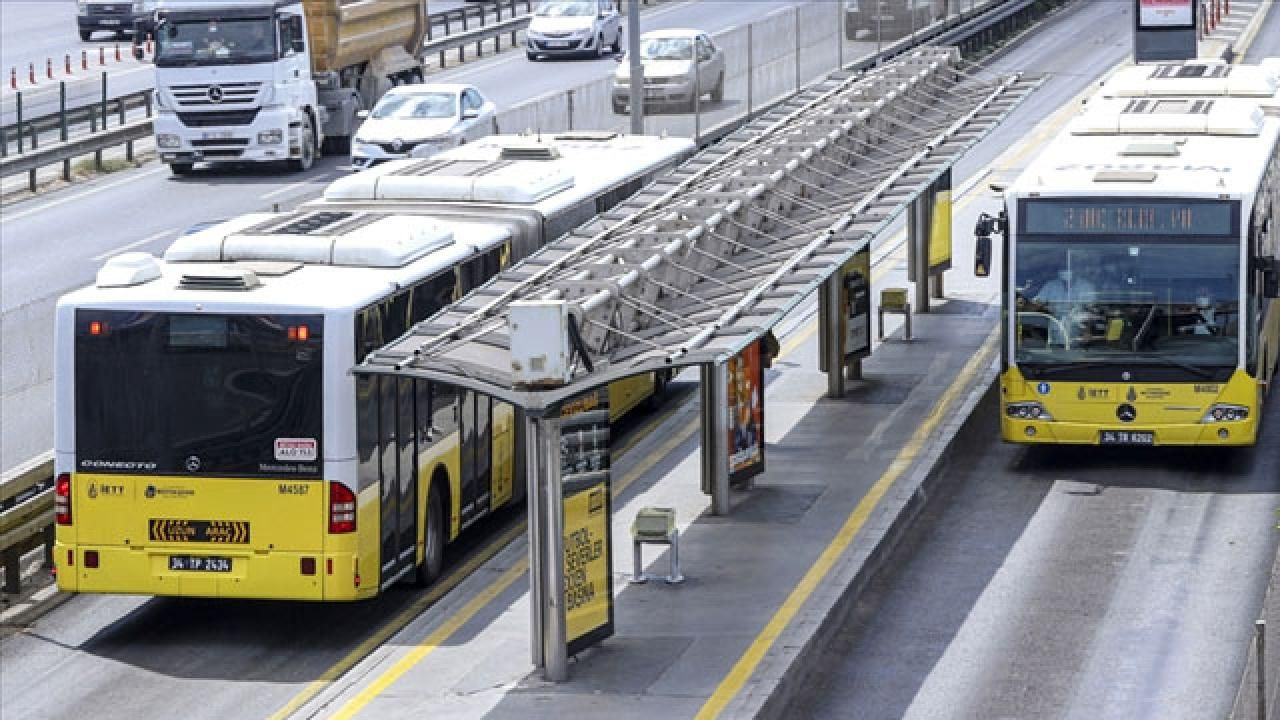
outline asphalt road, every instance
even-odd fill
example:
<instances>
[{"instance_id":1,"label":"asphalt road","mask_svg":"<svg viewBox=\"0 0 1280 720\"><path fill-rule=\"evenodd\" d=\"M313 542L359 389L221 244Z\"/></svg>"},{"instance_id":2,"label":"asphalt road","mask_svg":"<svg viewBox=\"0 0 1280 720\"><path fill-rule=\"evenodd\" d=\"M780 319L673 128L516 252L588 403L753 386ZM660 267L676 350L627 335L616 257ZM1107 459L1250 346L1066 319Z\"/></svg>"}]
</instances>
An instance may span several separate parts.
<instances>
[{"instance_id":1,"label":"asphalt road","mask_svg":"<svg viewBox=\"0 0 1280 720\"><path fill-rule=\"evenodd\" d=\"M104 259L121 251L138 250L159 254L179 232L195 223L269 208L275 203L286 209L313 197L342 172L346 158L326 158L309 173L299 175L257 167L221 169L178 179L159 163L117 173L6 207L0 217L0 330L0 422L0 468L7 469L52 447L52 315L57 296L90 282ZM549 92L605 80L617 65L610 59L530 63L522 53L506 53L433 76L438 81L458 80L476 84L505 108ZM665 4L648 11L644 27L691 26L714 32L757 20L792 6L791 2L693 2ZM745 109L745 101L729 93L724 103L709 109L704 127ZM649 124L649 131L692 132L692 121L683 115L664 115ZM619 125L627 122L600 105L595 110ZM873 46L864 43L847 51L849 59ZM776 84L774 93L766 93L759 82L757 101L785 89ZM594 127L581 120L575 128ZM794 78L794 69L779 76ZM801 66L816 74L819 68Z\"/></svg>"}]
</instances>

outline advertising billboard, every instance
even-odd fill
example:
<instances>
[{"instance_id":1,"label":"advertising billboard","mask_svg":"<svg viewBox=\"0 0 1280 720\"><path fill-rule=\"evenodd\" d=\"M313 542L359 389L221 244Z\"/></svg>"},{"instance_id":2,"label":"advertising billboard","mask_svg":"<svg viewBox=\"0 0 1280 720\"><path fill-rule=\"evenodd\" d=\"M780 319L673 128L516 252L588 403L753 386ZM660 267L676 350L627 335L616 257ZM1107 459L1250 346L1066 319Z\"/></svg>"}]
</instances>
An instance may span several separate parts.
<instances>
[{"instance_id":1,"label":"advertising billboard","mask_svg":"<svg viewBox=\"0 0 1280 720\"><path fill-rule=\"evenodd\" d=\"M612 635L614 622L611 563L611 500L608 395L607 388L600 388L569 399L561 407L560 451L563 509L564 599L567 652L571 655Z\"/></svg>"},{"instance_id":2,"label":"advertising billboard","mask_svg":"<svg viewBox=\"0 0 1280 720\"><path fill-rule=\"evenodd\" d=\"M732 483L747 479L764 471L764 381L760 342L753 342L726 364L727 384L729 448L729 478Z\"/></svg>"}]
</instances>

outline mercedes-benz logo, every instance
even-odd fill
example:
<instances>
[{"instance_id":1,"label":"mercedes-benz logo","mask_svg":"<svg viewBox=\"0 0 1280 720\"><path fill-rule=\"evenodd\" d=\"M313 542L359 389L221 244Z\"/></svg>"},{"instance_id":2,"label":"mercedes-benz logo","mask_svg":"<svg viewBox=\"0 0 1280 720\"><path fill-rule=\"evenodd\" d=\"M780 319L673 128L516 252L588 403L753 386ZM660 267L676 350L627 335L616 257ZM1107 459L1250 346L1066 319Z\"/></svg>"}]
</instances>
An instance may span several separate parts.
<instances>
[{"instance_id":1,"label":"mercedes-benz logo","mask_svg":"<svg viewBox=\"0 0 1280 720\"><path fill-rule=\"evenodd\" d=\"M403 139L397 138L392 141L391 145L394 152L399 152L402 150L404 143Z\"/></svg>"},{"instance_id":2,"label":"mercedes-benz logo","mask_svg":"<svg viewBox=\"0 0 1280 720\"><path fill-rule=\"evenodd\" d=\"M1133 422L1136 418L1136 409L1130 404L1126 403L1118 406L1116 411L1116 415L1119 420L1126 423Z\"/></svg>"},{"instance_id":3,"label":"mercedes-benz logo","mask_svg":"<svg viewBox=\"0 0 1280 720\"><path fill-rule=\"evenodd\" d=\"M223 99L224 95L223 89L217 85L211 85L207 91L207 97L211 103L221 103Z\"/></svg>"},{"instance_id":4,"label":"mercedes-benz logo","mask_svg":"<svg viewBox=\"0 0 1280 720\"><path fill-rule=\"evenodd\" d=\"M198 471L201 466L201 462L198 457L193 455L188 457L185 462L185 466L188 471L194 473Z\"/></svg>"}]
</instances>

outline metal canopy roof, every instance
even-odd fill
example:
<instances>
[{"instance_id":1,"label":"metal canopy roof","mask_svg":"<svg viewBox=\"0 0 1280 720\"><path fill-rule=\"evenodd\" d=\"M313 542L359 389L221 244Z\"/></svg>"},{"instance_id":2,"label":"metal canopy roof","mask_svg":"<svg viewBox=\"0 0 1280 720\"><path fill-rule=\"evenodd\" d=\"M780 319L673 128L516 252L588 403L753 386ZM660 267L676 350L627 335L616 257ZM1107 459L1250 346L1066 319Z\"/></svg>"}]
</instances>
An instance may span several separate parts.
<instances>
[{"instance_id":1,"label":"metal canopy roof","mask_svg":"<svg viewBox=\"0 0 1280 720\"><path fill-rule=\"evenodd\" d=\"M355 371L360 374L398 374L442 381L483 392L528 409L542 409L603 383L642 372L727 360L778 322L886 226L1038 85L1040 80L1020 75L996 77L962 60L955 48L925 47L864 73L835 73L757 119L614 209L543 249L367 358ZM586 346L588 363L579 356L569 385L533 391L512 385L507 310L512 300L567 300Z\"/></svg>"}]
</instances>

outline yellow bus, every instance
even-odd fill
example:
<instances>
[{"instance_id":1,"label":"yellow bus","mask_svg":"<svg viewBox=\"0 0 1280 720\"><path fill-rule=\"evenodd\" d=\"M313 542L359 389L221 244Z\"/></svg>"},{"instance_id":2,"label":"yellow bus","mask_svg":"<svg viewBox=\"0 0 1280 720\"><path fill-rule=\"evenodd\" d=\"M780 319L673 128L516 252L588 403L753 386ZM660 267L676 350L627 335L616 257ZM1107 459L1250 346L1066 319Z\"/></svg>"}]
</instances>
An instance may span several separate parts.
<instances>
[{"instance_id":1,"label":"yellow bus","mask_svg":"<svg viewBox=\"0 0 1280 720\"><path fill-rule=\"evenodd\" d=\"M423 382L355 378L350 371L364 355L397 337L553 238L544 233L560 217L546 192L530 202L520 222L398 213L394 209L312 208L241 216L182 236L159 259L139 252L110 259L92 285L60 298L56 313L55 432L56 564L59 589L72 592L343 601L368 598L403 577L427 584L440 572L444 547L477 519L524 496L517 470L515 413L510 406L474 393ZM535 161L540 172L577 177L567 211L596 213L601 196L623 197L618 188L652 180L692 152L688 140L629 137L626 152L609 143L540 160L525 160L530 138L487 138L489 167L470 165L489 178L490 191L519 199ZM629 382L638 399L651 378ZM399 161L374 169L371 174L418 161ZM580 168L611 163L609 174Z\"/></svg>"},{"instance_id":2,"label":"yellow bus","mask_svg":"<svg viewBox=\"0 0 1280 720\"><path fill-rule=\"evenodd\" d=\"M1274 68L1184 64L1133 67L1117 74L1005 192L1001 216L978 219L978 274L989 268L989 235L1000 231L1004 236L1001 399L1001 433L1006 442L1036 444L1245 446L1256 442L1261 406L1280 357L1280 310L1276 305L1279 240L1272 226L1280 191L1280 94Z\"/></svg>"}]
</instances>

